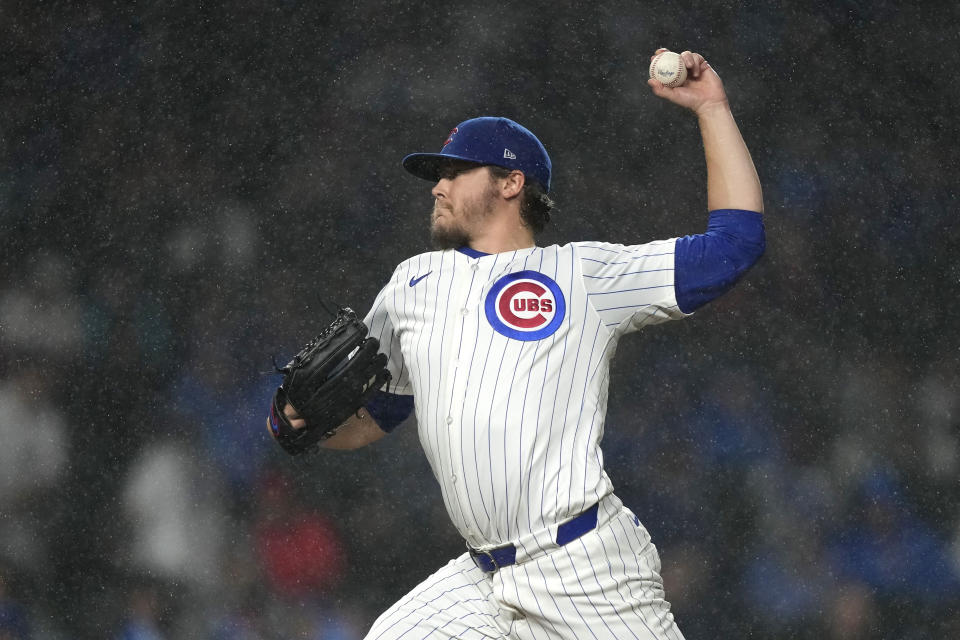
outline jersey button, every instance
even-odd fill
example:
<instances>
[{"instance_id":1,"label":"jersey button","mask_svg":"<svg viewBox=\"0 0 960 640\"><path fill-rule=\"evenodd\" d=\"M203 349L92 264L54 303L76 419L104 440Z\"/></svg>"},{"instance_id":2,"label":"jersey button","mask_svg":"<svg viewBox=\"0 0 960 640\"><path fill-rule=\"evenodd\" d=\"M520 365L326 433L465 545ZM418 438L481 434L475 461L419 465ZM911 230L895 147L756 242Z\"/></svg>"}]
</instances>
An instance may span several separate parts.
<instances>
[{"instance_id":1,"label":"jersey button","mask_svg":"<svg viewBox=\"0 0 960 640\"><path fill-rule=\"evenodd\" d=\"M460 311L461 315L465 316L468 315L469 312L467 308L462 308Z\"/></svg>"},{"instance_id":2,"label":"jersey button","mask_svg":"<svg viewBox=\"0 0 960 640\"><path fill-rule=\"evenodd\" d=\"M471 269L474 271L476 271L479 269L479 265L475 263L471 265Z\"/></svg>"},{"instance_id":3,"label":"jersey button","mask_svg":"<svg viewBox=\"0 0 960 640\"><path fill-rule=\"evenodd\" d=\"M449 425L453 423L453 419L451 416L447 416L446 420L446 424Z\"/></svg>"},{"instance_id":4,"label":"jersey button","mask_svg":"<svg viewBox=\"0 0 960 640\"><path fill-rule=\"evenodd\" d=\"M452 474L450 478L450 479L452 483L456 483L457 481L457 476L454 474Z\"/></svg>"}]
</instances>

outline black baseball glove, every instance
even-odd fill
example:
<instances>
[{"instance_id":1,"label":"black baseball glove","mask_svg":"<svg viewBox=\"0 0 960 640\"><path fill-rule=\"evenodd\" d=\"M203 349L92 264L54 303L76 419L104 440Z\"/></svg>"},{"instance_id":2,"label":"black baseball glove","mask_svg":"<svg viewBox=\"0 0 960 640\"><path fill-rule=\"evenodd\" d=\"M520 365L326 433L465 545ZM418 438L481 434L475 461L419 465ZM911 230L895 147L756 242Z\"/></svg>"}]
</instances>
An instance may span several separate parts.
<instances>
[{"instance_id":1,"label":"black baseball glove","mask_svg":"<svg viewBox=\"0 0 960 640\"><path fill-rule=\"evenodd\" d=\"M296 455L315 448L319 442L333 436L341 425L364 405L373 393L392 378L386 369L387 355L378 353L379 343L377 339L367 337L368 329L350 308L342 308L333 323L312 340L285 366L277 371L285 377L273 398L268 423L271 434L289 454ZM301 428L294 428L284 413L284 408L289 403L307 424Z\"/></svg>"}]
</instances>

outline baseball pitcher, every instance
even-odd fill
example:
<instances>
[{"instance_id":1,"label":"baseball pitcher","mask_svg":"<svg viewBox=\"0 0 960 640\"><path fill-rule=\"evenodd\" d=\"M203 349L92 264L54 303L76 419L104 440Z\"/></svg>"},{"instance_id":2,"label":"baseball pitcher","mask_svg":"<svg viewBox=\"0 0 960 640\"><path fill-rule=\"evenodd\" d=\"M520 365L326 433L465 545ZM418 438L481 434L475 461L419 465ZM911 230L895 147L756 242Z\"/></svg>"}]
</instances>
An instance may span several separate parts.
<instances>
[{"instance_id":1,"label":"baseball pitcher","mask_svg":"<svg viewBox=\"0 0 960 640\"><path fill-rule=\"evenodd\" d=\"M680 55L688 77L675 88L650 79L653 94L690 110L698 120L706 158L709 218L703 234L630 245L593 241L541 247L534 240L551 216L551 160L544 146L528 129L503 117L467 119L449 132L439 153L415 153L402 159L405 170L432 183L431 235L437 250L400 262L362 322L348 309L283 369L284 381L273 400L267 427L290 453L319 448L354 449L380 439L415 412L421 443L440 487L448 515L466 543L466 552L444 565L385 612L368 632L369 640L464 638L681 640L662 587L659 555L640 519L619 501L604 470L602 448L610 362L621 336L664 321L683 318L729 289L765 252L761 188L751 157L735 122L720 78L701 55L686 50Z\"/></svg>"}]
</instances>

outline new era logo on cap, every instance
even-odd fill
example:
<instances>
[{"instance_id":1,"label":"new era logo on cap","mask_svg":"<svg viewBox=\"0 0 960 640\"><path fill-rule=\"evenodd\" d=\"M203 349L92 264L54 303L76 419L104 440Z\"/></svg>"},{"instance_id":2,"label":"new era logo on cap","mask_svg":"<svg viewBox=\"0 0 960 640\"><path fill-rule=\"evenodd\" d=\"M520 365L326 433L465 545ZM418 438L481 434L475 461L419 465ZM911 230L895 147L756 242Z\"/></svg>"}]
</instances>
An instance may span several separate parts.
<instances>
[{"instance_id":1,"label":"new era logo on cap","mask_svg":"<svg viewBox=\"0 0 960 640\"><path fill-rule=\"evenodd\" d=\"M456 126L446 138L440 153L413 153L403 159L403 168L418 177L432 181L438 181L441 168L451 160L460 160L485 165L493 165L523 172L528 180L537 181L548 193L550 186L552 164L545 148L533 133L512 120L500 117L480 117L465 121Z\"/></svg>"}]
</instances>

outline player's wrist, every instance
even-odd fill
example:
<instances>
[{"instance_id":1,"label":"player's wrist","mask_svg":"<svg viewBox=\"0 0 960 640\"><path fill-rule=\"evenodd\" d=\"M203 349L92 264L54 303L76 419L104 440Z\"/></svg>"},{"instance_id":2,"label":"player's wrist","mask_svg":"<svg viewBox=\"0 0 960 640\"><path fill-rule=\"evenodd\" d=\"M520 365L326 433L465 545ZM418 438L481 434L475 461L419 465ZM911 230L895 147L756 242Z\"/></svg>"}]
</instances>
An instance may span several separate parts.
<instances>
[{"instance_id":1,"label":"player's wrist","mask_svg":"<svg viewBox=\"0 0 960 640\"><path fill-rule=\"evenodd\" d=\"M716 100L706 101L694 108L694 113L701 119L706 119L714 117L725 117L732 114L728 100L725 98L720 100Z\"/></svg>"}]
</instances>

